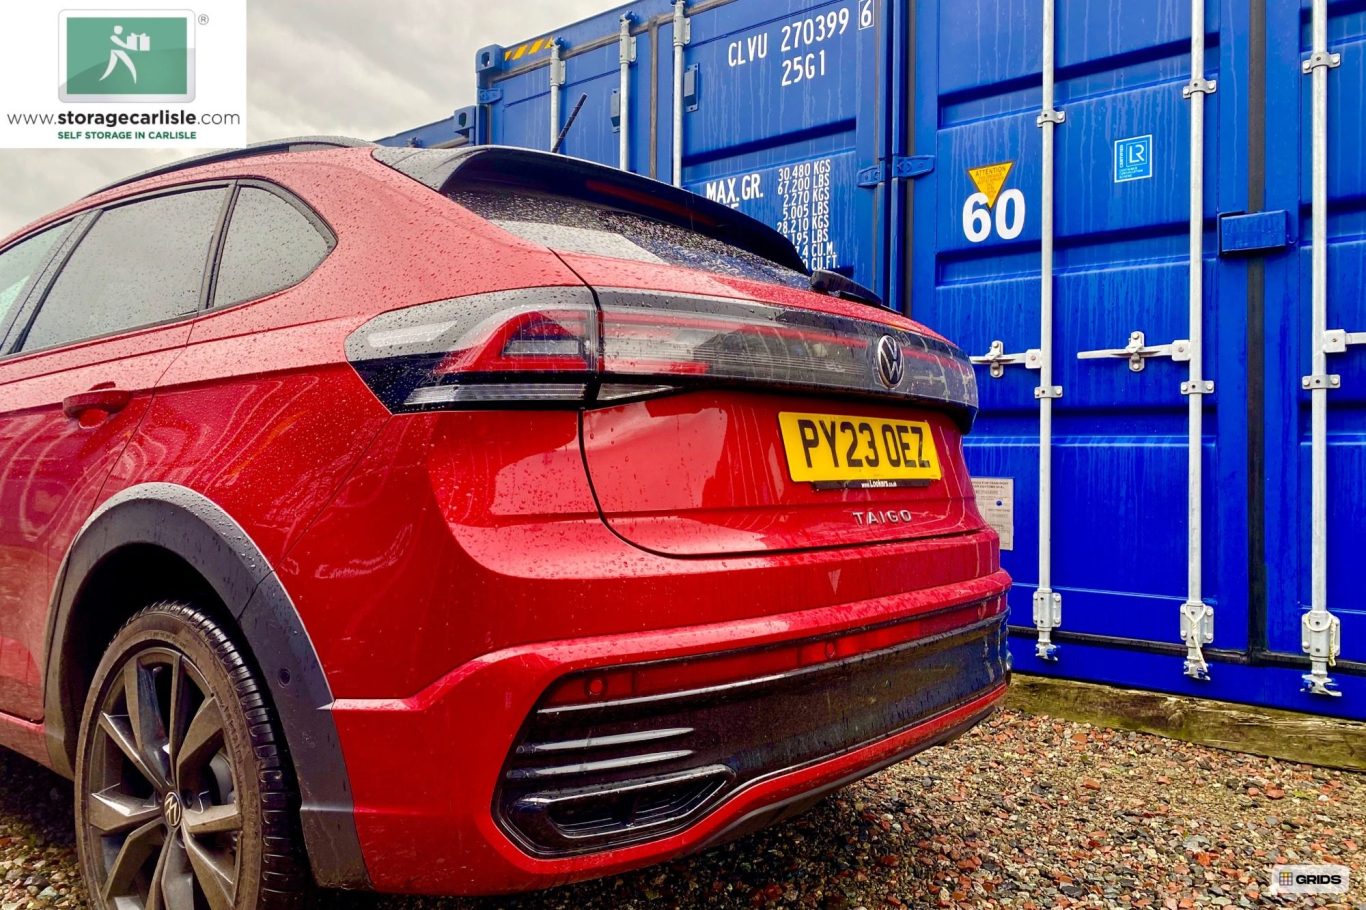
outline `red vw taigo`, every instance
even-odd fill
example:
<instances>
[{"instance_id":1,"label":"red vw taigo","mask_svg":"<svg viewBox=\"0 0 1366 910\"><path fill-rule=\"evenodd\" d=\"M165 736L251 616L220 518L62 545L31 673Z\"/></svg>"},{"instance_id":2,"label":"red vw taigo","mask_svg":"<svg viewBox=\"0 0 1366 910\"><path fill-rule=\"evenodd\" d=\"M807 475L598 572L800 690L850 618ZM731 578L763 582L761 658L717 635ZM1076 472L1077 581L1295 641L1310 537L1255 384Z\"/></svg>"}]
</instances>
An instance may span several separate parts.
<instances>
[{"instance_id":1,"label":"red vw taigo","mask_svg":"<svg viewBox=\"0 0 1366 910\"><path fill-rule=\"evenodd\" d=\"M514 149L402 150L331 140L294 140L172 165L99 192L0 243L0 742L75 779L80 857L96 907L186 910L291 907L314 886L422 893L492 893L538 888L627 870L704 848L799 811L831 790L967 730L999 702L1008 678L998 541L976 511L960 447L977 409L974 376L960 350L836 274L809 275L790 242L747 216L667 185L581 161Z\"/></svg>"}]
</instances>

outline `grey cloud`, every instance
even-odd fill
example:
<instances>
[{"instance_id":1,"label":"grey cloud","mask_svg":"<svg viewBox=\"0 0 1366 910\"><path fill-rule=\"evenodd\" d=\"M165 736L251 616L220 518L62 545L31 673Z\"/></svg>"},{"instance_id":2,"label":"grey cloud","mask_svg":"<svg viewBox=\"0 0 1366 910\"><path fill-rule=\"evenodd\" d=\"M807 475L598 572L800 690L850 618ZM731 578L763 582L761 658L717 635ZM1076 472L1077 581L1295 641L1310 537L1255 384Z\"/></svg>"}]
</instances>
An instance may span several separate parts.
<instances>
[{"instance_id":1,"label":"grey cloud","mask_svg":"<svg viewBox=\"0 0 1366 910\"><path fill-rule=\"evenodd\" d=\"M478 48L495 43L508 44L539 35L612 6L611 0L535 0L502 3L473 0L248 0L248 140L255 141L287 135L340 134L374 138L439 119L474 101L473 59ZM184 155L173 151L62 150L46 151L0 150L0 237L116 179Z\"/></svg>"}]
</instances>

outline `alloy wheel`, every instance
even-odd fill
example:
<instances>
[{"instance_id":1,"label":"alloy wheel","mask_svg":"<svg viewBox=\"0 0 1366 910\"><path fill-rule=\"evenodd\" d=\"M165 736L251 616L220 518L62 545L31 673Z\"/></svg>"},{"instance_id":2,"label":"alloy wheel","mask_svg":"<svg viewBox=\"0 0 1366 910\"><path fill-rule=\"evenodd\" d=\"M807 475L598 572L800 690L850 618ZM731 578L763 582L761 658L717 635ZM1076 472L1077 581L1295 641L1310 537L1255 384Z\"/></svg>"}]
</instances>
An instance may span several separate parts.
<instances>
[{"instance_id":1,"label":"alloy wheel","mask_svg":"<svg viewBox=\"0 0 1366 910\"><path fill-rule=\"evenodd\" d=\"M112 910L233 910L241 871L239 849L244 819L237 800L237 771L225 743L223 709L199 669L187 656L164 646L132 653L111 675L94 723L86 768L84 845L102 879L88 883Z\"/></svg>"}]
</instances>

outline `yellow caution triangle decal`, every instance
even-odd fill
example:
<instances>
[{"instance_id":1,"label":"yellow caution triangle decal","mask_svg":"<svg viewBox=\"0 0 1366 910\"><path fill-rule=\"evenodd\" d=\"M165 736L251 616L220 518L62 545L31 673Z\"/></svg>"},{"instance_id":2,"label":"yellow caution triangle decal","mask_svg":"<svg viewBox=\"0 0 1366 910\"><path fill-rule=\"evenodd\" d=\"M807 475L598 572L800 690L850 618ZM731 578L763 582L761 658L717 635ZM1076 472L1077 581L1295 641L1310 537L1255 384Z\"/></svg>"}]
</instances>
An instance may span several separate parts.
<instances>
[{"instance_id":1,"label":"yellow caution triangle decal","mask_svg":"<svg viewBox=\"0 0 1366 910\"><path fill-rule=\"evenodd\" d=\"M989 208L994 206L1014 166L1014 161L1008 161L970 169L968 173L977 190L987 197L987 204Z\"/></svg>"}]
</instances>

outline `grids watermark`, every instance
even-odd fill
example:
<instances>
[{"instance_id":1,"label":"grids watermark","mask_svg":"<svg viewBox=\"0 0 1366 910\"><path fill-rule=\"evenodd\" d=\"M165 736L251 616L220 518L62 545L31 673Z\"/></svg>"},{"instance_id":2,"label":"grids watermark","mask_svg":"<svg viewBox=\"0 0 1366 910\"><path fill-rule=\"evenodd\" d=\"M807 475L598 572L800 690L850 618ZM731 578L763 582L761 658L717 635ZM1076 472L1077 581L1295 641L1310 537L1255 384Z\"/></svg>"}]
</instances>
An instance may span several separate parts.
<instances>
[{"instance_id":1,"label":"grids watermark","mask_svg":"<svg viewBox=\"0 0 1366 910\"><path fill-rule=\"evenodd\" d=\"M1293 865L1284 864L1272 866L1271 881L1270 895L1342 895L1348 893L1350 886L1350 871L1347 866L1333 865Z\"/></svg>"}]
</instances>

